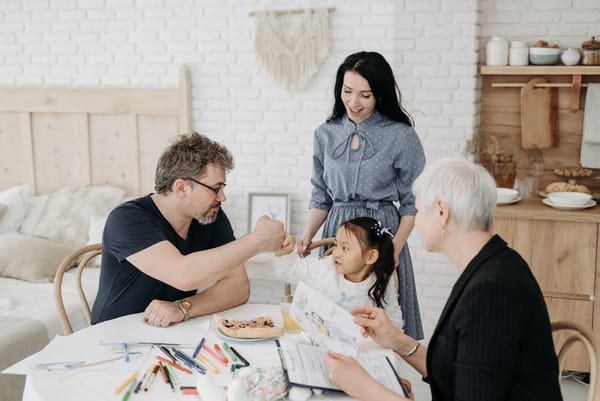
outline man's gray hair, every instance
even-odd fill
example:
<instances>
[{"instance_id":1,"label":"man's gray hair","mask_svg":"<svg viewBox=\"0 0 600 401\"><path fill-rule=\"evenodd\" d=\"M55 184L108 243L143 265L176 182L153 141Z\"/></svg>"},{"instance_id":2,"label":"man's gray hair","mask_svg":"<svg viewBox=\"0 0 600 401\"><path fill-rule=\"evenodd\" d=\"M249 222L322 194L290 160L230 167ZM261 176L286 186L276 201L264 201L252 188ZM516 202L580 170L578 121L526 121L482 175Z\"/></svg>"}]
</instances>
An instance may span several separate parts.
<instances>
[{"instance_id":1,"label":"man's gray hair","mask_svg":"<svg viewBox=\"0 0 600 401\"><path fill-rule=\"evenodd\" d=\"M165 149L161 155L157 164L155 175L155 191L161 194L165 194L171 191L171 187L176 179L200 177L206 175L206 165L211 164L221 167L227 171L233 169L234 165L232 156L228 149L224 146L199 133L193 132L191 133L178 136L172 144Z\"/></svg>"}]
</instances>

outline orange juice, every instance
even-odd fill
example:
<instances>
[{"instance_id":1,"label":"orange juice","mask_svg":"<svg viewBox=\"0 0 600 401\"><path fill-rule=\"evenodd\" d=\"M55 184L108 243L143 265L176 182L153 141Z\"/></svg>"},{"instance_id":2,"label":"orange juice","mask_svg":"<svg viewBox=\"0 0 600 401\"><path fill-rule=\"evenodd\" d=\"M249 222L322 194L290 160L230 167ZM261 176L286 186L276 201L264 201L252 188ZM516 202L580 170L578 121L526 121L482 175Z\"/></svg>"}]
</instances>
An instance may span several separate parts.
<instances>
[{"instance_id":1,"label":"orange juice","mask_svg":"<svg viewBox=\"0 0 600 401\"><path fill-rule=\"evenodd\" d=\"M283 322L284 329L289 332L297 332L301 329L298 323L290 316L289 305L286 306L288 307L282 306Z\"/></svg>"}]
</instances>

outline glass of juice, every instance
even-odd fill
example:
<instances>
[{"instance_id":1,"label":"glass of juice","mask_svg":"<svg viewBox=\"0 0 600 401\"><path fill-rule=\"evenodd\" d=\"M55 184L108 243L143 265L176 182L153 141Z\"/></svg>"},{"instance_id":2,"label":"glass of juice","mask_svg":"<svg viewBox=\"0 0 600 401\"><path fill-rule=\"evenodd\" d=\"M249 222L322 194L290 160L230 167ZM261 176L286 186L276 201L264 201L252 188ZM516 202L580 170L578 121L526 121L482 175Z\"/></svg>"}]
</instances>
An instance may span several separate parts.
<instances>
[{"instance_id":1,"label":"glass of juice","mask_svg":"<svg viewBox=\"0 0 600 401\"><path fill-rule=\"evenodd\" d=\"M291 317L290 312L291 307L293 300L293 295L287 295L282 298L281 303L281 307L283 323L284 328L286 332L295 333L300 331L301 329L298 323Z\"/></svg>"}]
</instances>

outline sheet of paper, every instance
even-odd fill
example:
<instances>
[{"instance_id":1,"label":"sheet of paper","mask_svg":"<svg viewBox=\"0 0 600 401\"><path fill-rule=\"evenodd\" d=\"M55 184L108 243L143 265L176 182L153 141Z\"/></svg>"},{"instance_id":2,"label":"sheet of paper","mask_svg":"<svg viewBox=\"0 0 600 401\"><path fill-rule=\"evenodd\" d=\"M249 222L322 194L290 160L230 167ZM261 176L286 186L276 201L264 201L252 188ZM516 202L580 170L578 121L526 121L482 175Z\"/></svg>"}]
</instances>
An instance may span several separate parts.
<instances>
[{"instance_id":1,"label":"sheet of paper","mask_svg":"<svg viewBox=\"0 0 600 401\"><path fill-rule=\"evenodd\" d=\"M177 348L192 349L200 338L207 335L209 328L209 323L195 324L193 330L190 324L171 326L167 328L161 328L148 325L137 319L133 319L122 325L122 331L105 330L100 326L90 328L96 332L92 335L84 332L77 332L69 336L56 336L46 347L5 370L4 373L19 374L27 374L38 371L50 371L80 369L95 371L130 371L137 368L151 348L151 343L163 343L178 344ZM125 342L127 345L127 351L128 361L125 360Z\"/></svg>"},{"instance_id":2,"label":"sheet of paper","mask_svg":"<svg viewBox=\"0 0 600 401\"><path fill-rule=\"evenodd\" d=\"M358 344L361 339L360 327L354 323L352 315L325 296L319 293L304 283L300 282L295 290L291 311L292 317L299 323L303 330L309 334L313 341L324 349L350 356L356 357L358 350Z\"/></svg>"},{"instance_id":3,"label":"sheet of paper","mask_svg":"<svg viewBox=\"0 0 600 401\"><path fill-rule=\"evenodd\" d=\"M284 364L290 383L326 389L340 389L329 381L327 371L324 362L324 356L326 351L321 347L308 344L303 344L281 341L280 344ZM385 355L374 353L359 353L356 359L370 375L389 389L399 394L406 395L400 383L395 371Z\"/></svg>"}]
</instances>

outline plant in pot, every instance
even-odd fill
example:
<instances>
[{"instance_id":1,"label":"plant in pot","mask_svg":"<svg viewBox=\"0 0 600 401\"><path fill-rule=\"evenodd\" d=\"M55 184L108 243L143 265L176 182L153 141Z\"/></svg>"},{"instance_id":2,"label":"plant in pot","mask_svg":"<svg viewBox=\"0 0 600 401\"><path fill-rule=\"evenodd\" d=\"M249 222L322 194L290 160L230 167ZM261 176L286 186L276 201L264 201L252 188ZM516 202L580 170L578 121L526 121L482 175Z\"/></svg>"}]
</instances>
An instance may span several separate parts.
<instances>
[{"instance_id":1,"label":"plant in pot","mask_svg":"<svg viewBox=\"0 0 600 401\"><path fill-rule=\"evenodd\" d=\"M479 133L467 142L466 152L473 154L484 167L492 174L496 181L498 187L513 188L516 177L516 158L517 152L514 144L510 136L506 135L499 137L493 134L485 133Z\"/></svg>"}]
</instances>

